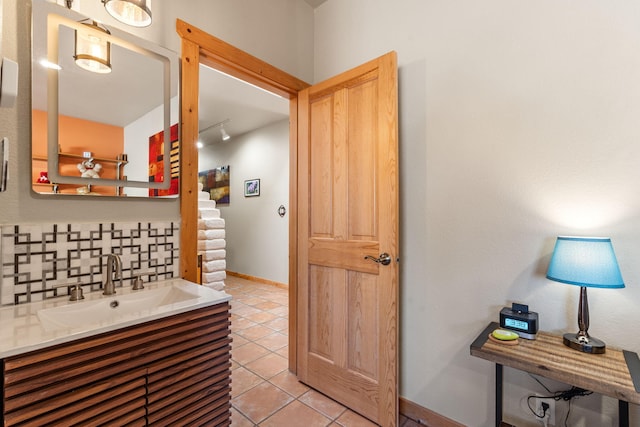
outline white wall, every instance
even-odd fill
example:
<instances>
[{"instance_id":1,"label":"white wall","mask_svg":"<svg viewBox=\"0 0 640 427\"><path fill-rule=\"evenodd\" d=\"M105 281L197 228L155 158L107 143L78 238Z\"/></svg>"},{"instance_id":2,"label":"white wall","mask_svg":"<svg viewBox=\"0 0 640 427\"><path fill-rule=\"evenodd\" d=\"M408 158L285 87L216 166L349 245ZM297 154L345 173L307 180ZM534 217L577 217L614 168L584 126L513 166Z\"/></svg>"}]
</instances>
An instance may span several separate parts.
<instances>
[{"instance_id":1,"label":"white wall","mask_svg":"<svg viewBox=\"0 0 640 427\"><path fill-rule=\"evenodd\" d=\"M216 0L181 0L163 2L163 15L166 19L166 28L173 32L175 28L175 16L206 31L211 34L305 81L312 82L313 73L313 9L301 0L244 0L240 1ZM179 38L175 36L167 40L167 47L179 51ZM154 6L162 2L154 2ZM165 36L172 33L166 31Z\"/></svg>"},{"instance_id":2,"label":"white wall","mask_svg":"<svg viewBox=\"0 0 640 427\"><path fill-rule=\"evenodd\" d=\"M287 119L240 136L235 136L227 142L209 145L199 151L199 172L226 165L230 165L230 204L218 206L226 223L227 255L227 270L281 283L288 284L288 235L289 213L282 218L277 214L278 206L283 205L289 211L289 123ZM244 197L244 180L260 179L260 196Z\"/></svg>"},{"instance_id":3,"label":"white wall","mask_svg":"<svg viewBox=\"0 0 640 427\"><path fill-rule=\"evenodd\" d=\"M636 261L640 255L640 125L640 3L626 0L598 1L543 0L534 2L453 0L330 0L315 11L315 78L319 81L393 49L398 52L400 91L401 247L401 395L469 426L493 426L493 365L469 356L469 344L489 321L497 320L499 309L515 300L525 303L540 314L541 328L553 332L576 331L578 288L547 281L544 276L556 235L611 235L627 287L621 290L590 290L591 333L611 345L640 352L640 310L640 267ZM573 403L569 425L613 425L605 419L617 420L615 401L598 396ZM507 411L513 420L527 417L520 405L521 393L543 390L525 375L508 369ZM632 424L640 422L640 410L632 405ZM605 416L585 415L584 406Z\"/></svg>"}]
</instances>

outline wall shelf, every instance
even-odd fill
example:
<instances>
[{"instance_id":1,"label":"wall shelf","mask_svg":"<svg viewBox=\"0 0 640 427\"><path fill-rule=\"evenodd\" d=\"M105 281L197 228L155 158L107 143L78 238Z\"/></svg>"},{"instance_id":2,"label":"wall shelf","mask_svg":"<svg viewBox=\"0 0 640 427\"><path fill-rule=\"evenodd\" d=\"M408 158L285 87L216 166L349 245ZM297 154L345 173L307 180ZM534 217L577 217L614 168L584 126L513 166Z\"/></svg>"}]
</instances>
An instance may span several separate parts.
<instances>
[{"instance_id":1,"label":"wall shelf","mask_svg":"<svg viewBox=\"0 0 640 427\"><path fill-rule=\"evenodd\" d=\"M96 157L92 157L95 162L109 163L116 164L125 165L129 162L126 160L122 160ZM88 159L82 155L78 154L59 152L58 156L62 158L77 159ZM34 160L43 161L47 161L48 159L46 155L33 155L32 158Z\"/></svg>"},{"instance_id":2,"label":"wall shelf","mask_svg":"<svg viewBox=\"0 0 640 427\"><path fill-rule=\"evenodd\" d=\"M126 177L123 176L123 167L128 164L128 160L98 157L87 157L79 154L64 152L58 152L59 159L63 159L71 161L81 160L82 161L92 158L95 163L115 165L116 170L115 175L115 179L118 180L126 181ZM52 193L59 194L74 194L72 193L60 192L60 186L65 184L44 183L34 182L33 185L34 191L36 187L44 188L48 187L52 189ZM45 155L39 155L37 154L32 156L32 161L40 161L47 162L49 158ZM100 185L99 180L96 182L92 182L86 185L87 189L91 192L91 187ZM115 196L123 196L121 186L117 186L115 189ZM84 187L72 184L70 185L65 185L65 189L69 187L73 188ZM69 165L66 161L64 165Z\"/></svg>"}]
</instances>

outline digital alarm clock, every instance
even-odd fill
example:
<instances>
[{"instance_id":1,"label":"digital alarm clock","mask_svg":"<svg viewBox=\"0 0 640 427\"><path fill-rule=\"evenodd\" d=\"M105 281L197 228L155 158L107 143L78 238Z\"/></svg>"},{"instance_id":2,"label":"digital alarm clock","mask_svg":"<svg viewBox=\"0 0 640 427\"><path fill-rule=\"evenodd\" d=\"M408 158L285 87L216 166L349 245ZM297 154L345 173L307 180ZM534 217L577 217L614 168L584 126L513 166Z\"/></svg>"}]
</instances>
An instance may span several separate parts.
<instances>
[{"instance_id":1,"label":"digital alarm clock","mask_svg":"<svg viewBox=\"0 0 640 427\"><path fill-rule=\"evenodd\" d=\"M536 339L536 335L538 331L539 324L538 319L538 313L529 311L527 305L513 303L511 308L505 307L500 311L500 327L508 329L517 332L520 337L527 339Z\"/></svg>"}]
</instances>

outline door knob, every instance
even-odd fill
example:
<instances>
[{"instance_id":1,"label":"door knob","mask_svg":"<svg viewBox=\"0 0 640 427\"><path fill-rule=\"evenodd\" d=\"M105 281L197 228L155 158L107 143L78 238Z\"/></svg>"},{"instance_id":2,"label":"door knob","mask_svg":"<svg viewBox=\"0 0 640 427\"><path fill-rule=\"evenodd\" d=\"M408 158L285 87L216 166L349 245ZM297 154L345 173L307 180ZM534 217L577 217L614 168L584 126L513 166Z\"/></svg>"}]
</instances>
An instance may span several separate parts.
<instances>
[{"instance_id":1,"label":"door knob","mask_svg":"<svg viewBox=\"0 0 640 427\"><path fill-rule=\"evenodd\" d=\"M371 260L379 264L385 265L385 266L390 264L391 262L391 258L389 254L387 253L381 253L378 259L372 256L368 255L364 257L364 259L369 260Z\"/></svg>"}]
</instances>

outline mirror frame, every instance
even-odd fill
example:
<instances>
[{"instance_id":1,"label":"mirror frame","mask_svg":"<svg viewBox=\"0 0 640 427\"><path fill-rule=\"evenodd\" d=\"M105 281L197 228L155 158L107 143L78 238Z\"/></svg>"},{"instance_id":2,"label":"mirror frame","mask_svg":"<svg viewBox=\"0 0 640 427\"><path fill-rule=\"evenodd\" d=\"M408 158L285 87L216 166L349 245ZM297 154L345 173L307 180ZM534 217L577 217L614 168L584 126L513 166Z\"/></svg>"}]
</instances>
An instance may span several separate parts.
<instances>
[{"instance_id":1,"label":"mirror frame","mask_svg":"<svg viewBox=\"0 0 640 427\"><path fill-rule=\"evenodd\" d=\"M171 162L164 162L163 182L153 182L99 178L76 177L60 175L59 170L59 81L59 71L50 67L47 71L47 161L49 180L61 184L97 185L157 189L169 189L171 184ZM162 64L163 72L163 89L164 153L171 153L171 79L172 59L177 70L177 60L163 55L141 46L139 41L135 43L113 35L100 33L100 37L115 45L120 46L134 52L157 60ZM74 20L58 14L50 10L47 14L47 60L52 63L57 63L59 51L58 47L60 28L63 25L74 30L79 30L91 33L96 31ZM136 40L135 35L126 35ZM153 48L165 50L157 46Z\"/></svg>"}]
</instances>

